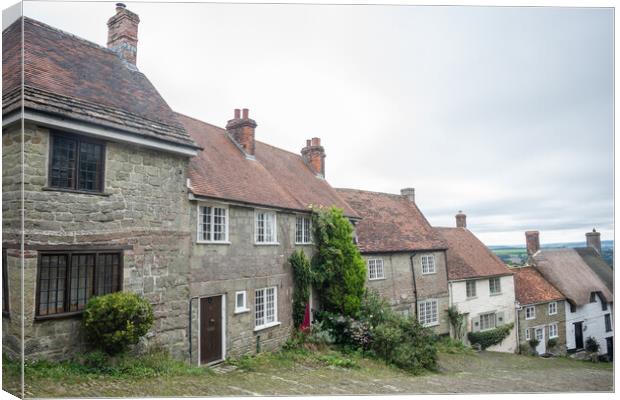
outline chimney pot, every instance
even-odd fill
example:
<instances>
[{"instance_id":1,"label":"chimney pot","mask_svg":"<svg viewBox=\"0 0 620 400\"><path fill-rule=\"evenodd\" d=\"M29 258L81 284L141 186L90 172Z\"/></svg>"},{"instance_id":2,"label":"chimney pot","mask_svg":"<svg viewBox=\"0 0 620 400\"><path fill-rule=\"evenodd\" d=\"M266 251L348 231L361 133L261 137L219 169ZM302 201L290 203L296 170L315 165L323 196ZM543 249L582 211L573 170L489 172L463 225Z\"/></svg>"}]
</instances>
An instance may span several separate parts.
<instances>
[{"instance_id":1,"label":"chimney pot","mask_svg":"<svg viewBox=\"0 0 620 400\"><path fill-rule=\"evenodd\" d=\"M138 15L126 9L125 3L116 3L116 14L111 17L107 22L108 28L108 36L107 47L111 50L118 54L120 58L132 65L135 66L137 58L138 26L140 20Z\"/></svg>"},{"instance_id":2,"label":"chimney pot","mask_svg":"<svg viewBox=\"0 0 620 400\"><path fill-rule=\"evenodd\" d=\"M600 232L598 232L593 228L592 232L587 232L586 235L586 241L587 247L589 247L595 249L598 253L600 256L602 253L602 249L601 245Z\"/></svg>"},{"instance_id":3,"label":"chimney pot","mask_svg":"<svg viewBox=\"0 0 620 400\"><path fill-rule=\"evenodd\" d=\"M401 195L407 197L408 200L414 203L415 203L415 188L409 187L411 188L405 188L401 189Z\"/></svg>"},{"instance_id":4,"label":"chimney pot","mask_svg":"<svg viewBox=\"0 0 620 400\"><path fill-rule=\"evenodd\" d=\"M255 152L255 129L257 125L255 121L248 118L249 110L246 108L242 109L234 109L234 119L228 121L226 129L231 138L241 147L246 155L250 156L254 156ZM241 111L243 115L243 118L239 118Z\"/></svg>"},{"instance_id":5,"label":"chimney pot","mask_svg":"<svg viewBox=\"0 0 620 400\"><path fill-rule=\"evenodd\" d=\"M526 239L527 254L530 256L534 254L538 251L540 250L539 231L526 231L525 233Z\"/></svg>"},{"instance_id":6,"label":"chimney pot","mask_svg":"<svg viewBox=\"0 0 620 400\"><path fill-rule=\"evenodd\" d=\"M463 213L462 210L459 210L455 217L456 217L456 226L459 228L465 228L467 227L466 222L466 214Z\"/></svg>"},{"instance_id":7,"label":"chimney pot","mask_svg":"<svg viewBox=\"0 0 620 400\"><path fill-rule=\"evenodd\" d=\"M320 143L320 138L315 137L306 141L306 146L301 150L301 154L304 161L311 169L314 173L323 177L325 176L325 162L324 160L326 156L323 148Z\"/></svg>"}]
</instances>

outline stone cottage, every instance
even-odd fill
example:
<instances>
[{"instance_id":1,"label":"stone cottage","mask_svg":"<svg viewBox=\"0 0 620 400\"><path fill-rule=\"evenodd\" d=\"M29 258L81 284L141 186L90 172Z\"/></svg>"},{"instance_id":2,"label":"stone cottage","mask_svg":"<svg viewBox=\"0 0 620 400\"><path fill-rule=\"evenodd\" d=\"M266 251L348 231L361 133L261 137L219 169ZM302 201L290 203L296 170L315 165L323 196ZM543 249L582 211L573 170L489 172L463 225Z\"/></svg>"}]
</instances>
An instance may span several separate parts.
<instances>
[{"instance_id":1,"label":"stone cottage","mask_svg":"<svg viewBox=\"0 0 620 400\"><path fill-rule=\"evenodd\" d=\"M529 347L529 341L533 339L539 340L535 350L539 354L551 353L556 354L566 353L565 304L565 299L561 292L550 283L534 268L530 266L513 268L515 285L515 296L518 304L517 309L518 318L517 323L518 342ZM550 341L555 342L555 346L549 346Z\"/></svg>"},{"instance_id":2,"label":"stone cottage","mask_svg":"<svg viewBox=\"0 0 620 400\"><path fill-rule=\"evenodd\" d=\"M29 18L20 18L3 31L3 256L6 266L8 303L3 318L3 350L12 356L20 353L23 344L26 357L62 358L83 349L80 314L91 296L123 290L140 293L154 305L156 319L148 340L165 345L175 355L186 354L187 317L189 289L188 253L191 237L190 213L186 183L189 161L200 149L152 84L136 67L138 16L120 5L109 20L108 48L103 47ZM24 292L20 292L22 267ZM22 314L25 329L21 333ZM23 47L23 66L20 55Z\"/></svg>"},{"instance_id":3,"label":"stone cottage","mask_svg":"<svg viewBox=\"0 0 620 400\"><path fill-rule=\"evenodd\" d=\"M593 338L600 346L599 352L613 359L613 270L601 259L600 234L596 231L586 234L587 249L540 249L539 231L526 231L526 242L530 263L541 275L561 292L566 299L565 314L566 348L569 353L574 353L583 351L588 338Z\"/></svg>"},{"instance_id":4,"label":"stone cottage","mask_svg":"<svg viewBox=\"0 0 620 400\"><path fill-rule=\"evenodd\" d=\"M256 124L247 110L236 110L225 129L173 112L137 65L139 17L119 3L108 22L109 34L106 48L29 18L19 19L3 31L3 264L6 300L3 304L3 351L15 357L24 347L26 357L64 358L85 349L80 316L89 297L116 291L129 291L141 294L154 306L155 322L147 337L147 344L161 344L177 357L190 358L194 363L209 364L229 356L281 345L291 331L291 269L287 259L295 248L312 255L310 205L339 206L352 220L358 216L325 181L325 151L318 138L310 139L297 155L254 140ZM20 77L22 47L24 52L24 82ZM22 265L24 273L24 293L20 293ZM21 330L22 314L25 330Z\"/></svg>"},{"instance_id":5,"label":"stone cottage","mask_svg":"<svg viewBox=\"0 0 620 400\"><path fill-rule=\"evenodd\" d=\"M235 355L276 348L289 338L292 328L292 270L287 258L297 249L302 249L309 258L313 253L310 206L336 206L343 209L346 216L355 220L358 216L325 180L325 152L319 138L308 140L299 155L266 144L255 139L256 121L249 118L249 109L236 109L225 129L179 114L179 119L193 138L204 150L190 162L188 186L189 192L191 234L189 299L191 306L191 361L207 364Z\"/></svg>"},{"instance_id":6,"label":"stone cottage","mask_svg":"<svg viewBox=\"0 0 620 400\"><path fill-rule=\"evenodd\" d=\"M356 224L356 233L358 246L367 264L367 288L376 290L389 301L394 310L406 315L417 315L418 320L424 325L432 328L437 334L447 334L449 330L447 311L449 301L448 288L448 275L446 267L446 242L433 229L415 203L414 188L402 189L401 195L349 189L337 189L351 207L362 217Z\"/></svg>"},{"instance_id":7,"label":"stone cottage","mask_svg":"<svg viewBox=\"0 0 620 400\"><path fill-rule=\"evenodd\" d=\"M465 333L482 331L492 329L498 326L515 322L515 292L513 274L507 266L480 241L467 227L465 214L459 212L456 216L456 228L447 227L435 228L437 233L447 242L447 263L450 306L455 306L459 313L464 314ZM499 344L489 347L490 351L515 352L517 348L517 337L516 330L514 326L509 335ZM466 333L462 339L467 341Z\"/></svg>"}]
</instances>

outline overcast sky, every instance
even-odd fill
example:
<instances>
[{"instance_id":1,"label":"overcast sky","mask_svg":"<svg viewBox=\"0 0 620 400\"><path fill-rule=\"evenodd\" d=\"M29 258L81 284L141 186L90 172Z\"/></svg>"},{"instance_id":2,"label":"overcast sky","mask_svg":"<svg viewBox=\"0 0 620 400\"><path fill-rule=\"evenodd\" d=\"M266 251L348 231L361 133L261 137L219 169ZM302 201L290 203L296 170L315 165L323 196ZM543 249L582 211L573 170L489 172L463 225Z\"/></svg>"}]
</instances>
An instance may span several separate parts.
<instances>
[{"instance_id":1,"label":"overcast sky","mask_svg":"<svg viewBox=\"0 0 620 400\"><path fill-rule=\"evenodd\" d=\"M139 14L138 68L144 72L174 110L223 127L235 108L247 108L257 122L256 139L298 153L308 137L319 136L326 149L326 175L332 186L398 193L402 187L415 187L417 203L434 226L454 226L454 214L461 209L468 215L468 227L487 244L523 244L525 230L540 229L542 242L583 241L585 232L596 226L605 239L613 239L613 13L612 9L484 7L355 6L192 4L151 4L126 2L129 9ZM114 3L50 3L24 2L24 14L105 46L107 35L106 21L114 12Z\"/></svg>"}]
</instances>

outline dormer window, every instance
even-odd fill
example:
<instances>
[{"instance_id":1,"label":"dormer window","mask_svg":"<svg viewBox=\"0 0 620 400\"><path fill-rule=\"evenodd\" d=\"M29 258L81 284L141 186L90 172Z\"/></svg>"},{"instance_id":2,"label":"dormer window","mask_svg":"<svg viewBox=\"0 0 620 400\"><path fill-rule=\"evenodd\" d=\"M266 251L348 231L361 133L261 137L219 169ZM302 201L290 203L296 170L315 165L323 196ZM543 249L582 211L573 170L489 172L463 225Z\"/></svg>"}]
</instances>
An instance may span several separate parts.
<instances>
[{"instance_id":1,"label":"dormer window","mask_svg":"<svg viewBox=\"0 0 620 400\"><path fill-rule=\"evenodd\" d=\"M91 192L103 192L103 185L105 144L96 140L72 134L54 132L50 136L50 149L49 176L48 184L51 188Z\"/></svg>"}]
</instances>

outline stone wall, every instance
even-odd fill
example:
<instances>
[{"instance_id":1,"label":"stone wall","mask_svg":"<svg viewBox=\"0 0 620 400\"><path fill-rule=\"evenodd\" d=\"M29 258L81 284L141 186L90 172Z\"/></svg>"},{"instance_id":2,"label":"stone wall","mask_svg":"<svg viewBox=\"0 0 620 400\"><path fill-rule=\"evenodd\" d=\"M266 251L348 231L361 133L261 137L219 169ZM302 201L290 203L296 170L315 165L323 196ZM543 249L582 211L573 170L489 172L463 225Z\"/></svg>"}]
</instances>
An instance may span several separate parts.
<instances>
[{"instance_id":1,"label":"stone wall","mask_svg":"<svg viewBox=\"0 0 620 400\"><path fill-rule=\"evenodd\" d=\"M526 343L526 337L525 330L530 329L530 338L534 338L534 328L544 328L545 346L546 351L554 353L562 354L566 352L566 335L565 312L565 301L561 300L556 302L557 306L557 313L549 316L548 309L549 302L532 305L535 309L535 318L529 320L525 319L525 308L531 305L522 305L522 309L518 311L519 343ZM546 342L549 338L549 325L557 323L558 331L557 344L553 350L547 349Z\"/></svg>"},{"instance_id":2,"label":"stone wall","mask_svg":"<svg viewBox=\"0 0 620 400\"><path fill-rule=\"evenodd\" d=\"M36 320L34 305L38 254L43 249L63 250L70 246L86 250L93 247L109 249L123 248L123 290L141 293L153 304L156 318L153 329L148 333L148 344L159 343L169 349L173 355L184 356L187 352L187 320L189 289L188 285L189 221L186 181L187 158L130 145L107 142L106 149L104 195L71 193L44 189L47 184L49 130L28 124L24 131L25 163L24 188L26 253L24 274L25 324L25 341L26 357L64 358L84 349L80 316L60 319ZM6 130L3 134L3 208L4 212L3 227L5 234L3 247L18 248L19 216L19 194L14 191L20 180L13 154L20 145L19 130ZM14 263L9 262L9 276L15 276ZM15 342L5 336L3 343ZM16 288L12 278L11 287Z\"/></svg>"},{"instance_id":3,"label":"stone wall","mask_svg":"<svg viewBox=\"0 0 620 400\"><path fill-rule=\"evenodd\" d=\"M310 259L314 250L313 245L295 245L295 214L284 212L277 212L277 234L278 244L254 244L254 208L230 205L228 213L229 221L229 244L197 243L197 205L215 205L219 203L195 202L191 206L192 238L190 294L193 299L192 308L192 362L197 363L199 358L198 317L198 298L225 294L225 330L226 356L234 357L243 354L251 354L257 352L257 340L261 350L269 350L277 348L289 338L293 327L292 318L292 271L288 258L297 247L303 250ZM254 308L255 302L255 289L277 286L277 317L280 325L254 332L255 322ZM236 291L246 291L247 312L235 313L235 295Z\"/></svg>"},{"instance_id":4,"label":"stone wall","mask_svg":"<svg viewBox=\"0 0 620 400\"><path fill-rule=\"evenodd\" d=\"M407 315L416 315L416 308L414 292L413 276L411 266L411 253L384 253L380 254L363 254L364 259L383 259L385 279L367 280L367 287L378 291L379 294L387 300L395 311ZM438 299L439 325L431 327L437 334L447 334L449 330L449 323L447 315L448 302L449 298L448 291L445 252L433 252L435 259L436 272L432 274L422 274L421 259L422 254L428 255L432 253L414 253L413 262L415 272L417 296L418 300L433 299Z\"/></svg>"}]
</instances>

